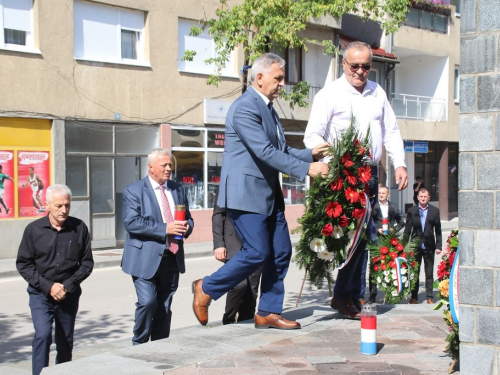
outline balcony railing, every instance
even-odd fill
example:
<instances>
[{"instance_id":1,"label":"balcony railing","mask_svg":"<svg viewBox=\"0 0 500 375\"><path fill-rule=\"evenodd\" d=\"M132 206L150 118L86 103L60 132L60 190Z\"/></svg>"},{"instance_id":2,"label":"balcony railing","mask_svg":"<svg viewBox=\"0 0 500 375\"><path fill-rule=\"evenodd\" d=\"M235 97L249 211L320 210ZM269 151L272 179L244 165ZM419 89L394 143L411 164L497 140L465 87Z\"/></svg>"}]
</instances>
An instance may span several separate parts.
<instances>
[{"instance_id":1,"label":"balcony railing","mask_svg":"<svg viewBox=\"0 0 500 375\"><path fill-rule=\"evenodd\" d=\"M309 97L308 101L312 103L313 100L318 91L321 90L322 87L320 87L310 86L309 91ZM284 89L287 95L288 94L293 90L294 84L288 83L289 84L285 84Z\"/></svg>"},{"instance_id":2,"label":"balcony railing","mask_svg":"<svg viewBox=\"0 0 500 375\"><path fill-rule=\"evenodd\" d=\"M396 115L396 117L417 120L442 122L446 121L447 115L447 103L446 99L412 95L394 93L392 97L391 105Z\"/></svg>"}]
</instances>

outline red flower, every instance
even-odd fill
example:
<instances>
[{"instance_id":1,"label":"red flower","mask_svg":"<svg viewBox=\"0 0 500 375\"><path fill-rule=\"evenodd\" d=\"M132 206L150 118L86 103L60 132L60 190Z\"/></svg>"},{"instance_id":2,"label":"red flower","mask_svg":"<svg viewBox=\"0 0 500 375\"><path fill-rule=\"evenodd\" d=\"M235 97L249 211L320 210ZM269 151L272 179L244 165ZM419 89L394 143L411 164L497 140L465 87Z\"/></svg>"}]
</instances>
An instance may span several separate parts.
<instances>
[{"instance_id":1,"label":"red flower","mask_svg":"<svg viewBox=\"0 0 500 375\"><path fill-rule=\"evenodd\" d=\"M322 230L322 234L325 236L331 236L333 233L333 225L330 223L329 223L325 225Z\"/></svg>"},{"instance_id":2,"label":"red flower","mask_svg":"<svg viewBox=\"0 0 500 375\"><path fill-rule=\"evenodd\" d=\"M373 257L372 259L373 263L377 263L379 260L379 258L377 257Z\"/></svg>"},{"instance_id":3,"label":"red flower","mask_svg":"<svg viewBox=\"0 0 500 375\"><path fill-rule=\"evenodd\" d=\"M370 151L368 149L368 157L373 160L373 157Z\"/></svg>"},{"instance_id":4,"label":"red flower","mask_svg":"<svg viewBox=\"0 0 500 375\"><path fill-rule=\"evenodd\" d=\"M380 250L381 254L385 254L384 255L388 253L389 252L388 248L384 246L385 247L381 247Z\"/></svg>"},{"instance_id":5,"label":"red flower","mask_svg":"<svg viewBox=\"0 0 500 375\"><path fill-rule=\"evenodd\" d=\"M390 267L392 268L396 268L396 262L394 261L390 261L389 264Z\"/></svg>"},{"instance_id":6,"label":"red flower","mask_svg":"<svg viewBox=\"0 0 500 375\"><path fill-rule=\"evenodd\" d=\"M339 223L340 227L347 227L349 225L349 221L347 217L345 216L341 216L339 220Z\"/></svg>"},{"instance_id":7,"label":"red flower","mask_svg":"<svg viewBox=\"0 0 500 375\"><path fill-rule=\"evenodd\" d=\"M369 166L363 166L358 169L358 176L361 183L367 183L370 181L371 177L371 167Z\"/></svg>"},{"instance_id":8,"label":"red flower","mask_svg":"<svg viewBox=\"0 0 500 375\"><path fill-rule=\"evenodd\" d=\"M384 272L385 271L387 267L386 264L381 264L381 268Z\"/></svg>"},{"instance_id":9,"label":"red flower","mask_svg":"<svg viewBox=\"0 0 500 375\"><path fill-rule=\"evenodd\" d=\"M407 268L407 267L406 263L402 263L401 266L401 268Z\"/></svg>"},{"instance_id":10,"label":"red flower","mask_svg":"<svg viewBox=\"0 0 500 375\"><path fill-rule=\"evenodd\" d=\"M359 193L354 189L349 187L349 188L345 190L345 195L347 199L351 204L355 203L359 201Z\"/></svg>"},{"instance_id":11,"label":"red flower","mask_svg":"<svg viewBox=\"0 0 500 375\"><path fill-rule=\"evenodd\" d=\"M364 193L360 193L359 196L359 201L363 206L364 208L366 205L366 197Z\"/></svg>"},{"instance_id":12,"label":"red flower","mask_svg":"<svg viewBox=\"0 0 500 375\"><path fill-rule=\"evenodd\" d=\"M382 254L381 256L380 254L380 259L383 260L387 259L386 258L386 256Z\"/></svg>"},{"instance_id":13,"label":"red flower","mask_svg":"<svg viewBox=\"0 0 500 375\"><path fill-rule=\"evenodd\" d=\"M448 259L448 263L450 268L452 267L456 256L456 252L454 252L450 254Z\"/></svg>"},{"instance_id":14,"label":"red flower","mask_svg":"<svg viewBox=\"0 0 500 375\"><path fill-rule=\"evenodd\" d=\"M354 146L356 146L356 147L361 145L361 144L357 138L355 138L354 141Z\"/></svg>"},{"instance_id":15,"label":"red flower","mask_svg":"<svg viewBox=\"0 0 500 375\"><path fill-rule=\"evenodd\" d=\"M376 273L377 271L378 273L379 269L378 265L374 265L373 269Z\"/></svg>"},{"instance_id":16,"label":"red flower","mask_svg":"<svg viewBox=\"0 0 500 375\"><path fill-rule=\"evenodd\" d=\"M340 216L342 212L342 206L337 202L329 202L326 208L326 212L329 217L333 217L332 216L336 218Z\"/></svg>"},{"instance_id":17,"label":"red flower","mask_svg":"<svg viewBox=\"0 0 500 375\"><path fill-rule=\"evenodd\" d=\"M332 191L338 191L342 189L343 185L343 179L339 177L337 177L331 184L330 182L330 187Z\"/></svg>"},{"instance_id":18,"label":"red flower","mask_svg":"<svg viewBox=\"0 0 500 375\"><path fill-rule=\"evenodd\" d=\"M365 150L363 147L359 147L358 149L358 153L360 156L364 154Z\"/></svg>"},{"instance_id":19,"label":"red flower","mask_svg":"<svg viewBox=\"0 0 500 375\"><path fill-rule=\"evenodd\" d=\"M355 219L359 219L359 218L363 217L364 213L364 210L362 209L354 209L352 213L352 215Z\"/></svg>"},{"instance_id":20,"label":"red flower","mask_svg":"<svg viewBox=\"0 0 500 375\"><path fill-rule=\"evenodd\" d=\"M407 254L403 252L401 255L401 257L405 258L406 259L407 258Z\"/></svg>"},{"instance_id":21,"label":"red flower","mask_svg":"<svg viewBox=\"0 0 500 375\"><path fill-rule=\"evenodd\" d=\"M402 251L404 248L405 247L401 244L397 244L396 247L396 248L398 251Z\"/></svg>"},{"instance_id":22,"label":"red flower","mask_svg":"<svg viewBox=\"0 0 500 375\"><path fill-rule=\"evenodd\" d=\"M397 258L397 253L395 252L391 252L390 251L389 256L393 259Z\"/></svg>"},{"instance_id":23,"label":"red flower","mask_svg":"<svg viewBox=\"0 0 500 375\"><path fill-rule=\"evenodd\" d=\"M414 252L412 252L414 251L410 252L409 256L410 254L410 257L412 257L414 256Z\"/></svg>"},{"instance_id":24,"label":"red flower","mask_svg":"<svg viewBox=\"0 0 500 375\"><path fill-rule=\"evenodd\" d=\"M414 269L416 262L415 261L412 261L412 266Z\"/></svg>"},{"instance_id":25,"label":"red flower","mask_svg":"<svg viewBox=\"0 0 500 375\"><path fill-rule=\"evenodd\" d=\"M356 178L352 173L347 170L343 170L343 172L345 175L346 179L350 185L354 186L357 183Z\"/></svg>"},{"instance_id":26,"label":"red flower","mask_svg":"<svg viewBox=\"0 0 500 375\"><path fill-rule=\"evenodd\" d=\"M349 153L346 153L341 159L341 161L344 165L347 169L348 168L354 165L354 162L353 162Z\"/></svg>"},{"instance_id":27,"label":"red flower","mask_svg":"<svg viewBox=\"0 0 500 375\"><path fill-rule=\"evenodd\" d=\"M398 240L396 238L392 238L390 241L390 243L394 246L398 245Z\"/></svg>"}]
</instances>

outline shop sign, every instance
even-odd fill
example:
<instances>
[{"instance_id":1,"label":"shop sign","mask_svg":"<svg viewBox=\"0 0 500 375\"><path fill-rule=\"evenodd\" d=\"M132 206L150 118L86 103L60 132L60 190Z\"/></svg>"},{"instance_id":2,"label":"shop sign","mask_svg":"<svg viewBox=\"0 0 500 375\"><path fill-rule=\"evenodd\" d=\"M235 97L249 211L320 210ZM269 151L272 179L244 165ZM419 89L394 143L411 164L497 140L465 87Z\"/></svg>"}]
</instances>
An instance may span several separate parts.
<instances>
[{"instance_id":1,"label":"shop sign","mask_svg":"<svg viewBox=\"0 0 500 375\"><path fill-rule=\"evenodd\" d=\"M204 99L204 124L216 124L225 125L226 118L229 108L233 102L224 100L212 99Z\"/></svg>"}]
</instances>

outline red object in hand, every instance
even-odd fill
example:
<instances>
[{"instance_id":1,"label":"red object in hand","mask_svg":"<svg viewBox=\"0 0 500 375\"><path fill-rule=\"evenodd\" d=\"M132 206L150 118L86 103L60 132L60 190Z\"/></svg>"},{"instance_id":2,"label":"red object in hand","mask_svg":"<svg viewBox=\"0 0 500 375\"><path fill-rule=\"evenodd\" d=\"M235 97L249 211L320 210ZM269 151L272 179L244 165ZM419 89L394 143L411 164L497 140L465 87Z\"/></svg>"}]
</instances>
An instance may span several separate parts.
<instances>
[{"instance_id":1,"label":"red object in hand","mask_svg":"<svg viewBox=\"0 0 500 375\"><path fill-rule=\"evenodd\" d=\"M175 221L185 221L185 215L186 211L184 210L176 210L175 213L174 217Z\"/></svg>"}]
</instances>

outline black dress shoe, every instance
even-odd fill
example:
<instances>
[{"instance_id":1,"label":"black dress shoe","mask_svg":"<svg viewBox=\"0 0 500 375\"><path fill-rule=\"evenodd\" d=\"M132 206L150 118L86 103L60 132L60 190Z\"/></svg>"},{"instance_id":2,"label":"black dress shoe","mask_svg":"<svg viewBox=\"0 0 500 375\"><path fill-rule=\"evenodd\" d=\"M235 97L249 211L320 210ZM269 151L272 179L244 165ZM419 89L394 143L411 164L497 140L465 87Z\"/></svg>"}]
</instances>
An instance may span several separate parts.
<instances>
[{"instance_id":1,"label":"black dress shoe","mask_svg":"<svg viewBox=\"0 0 500 375\"><path fill-rule=\"evenodd\" d=\"M375 303L376 299L376 297L374 296L370 296L368 302L370 304L371 304Z\"/></svg>"}]
</instances>

